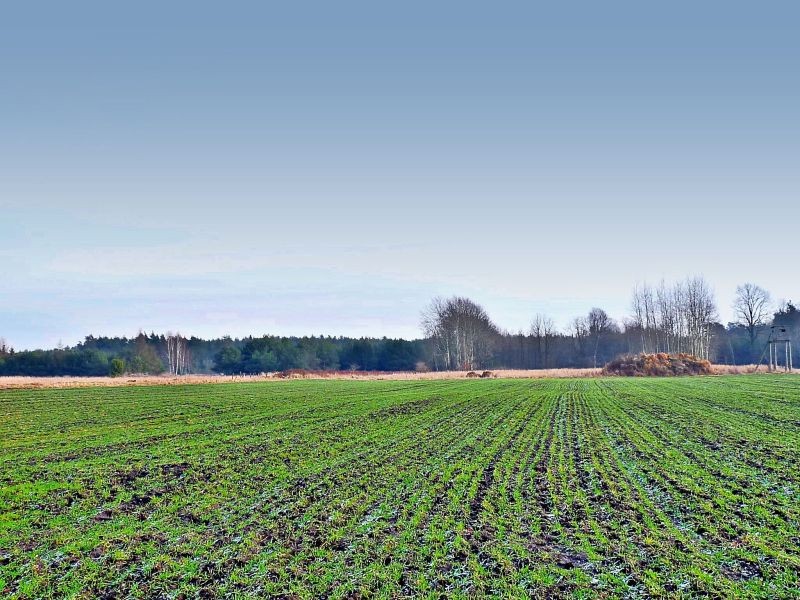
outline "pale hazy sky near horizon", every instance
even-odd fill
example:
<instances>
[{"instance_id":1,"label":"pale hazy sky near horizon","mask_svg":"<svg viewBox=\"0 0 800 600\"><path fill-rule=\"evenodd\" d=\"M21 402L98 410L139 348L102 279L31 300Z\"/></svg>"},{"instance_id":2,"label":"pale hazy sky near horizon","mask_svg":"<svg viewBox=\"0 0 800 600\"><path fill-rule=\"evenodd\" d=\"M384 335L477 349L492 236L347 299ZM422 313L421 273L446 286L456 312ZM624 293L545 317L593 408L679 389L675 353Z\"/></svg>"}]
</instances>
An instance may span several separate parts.
<instances>
[{"instance_id":1,"label":"pale hazy sky near horizon","mask_svg":"<svg viewBox=\"0 0 800 600\"><path fill-rule=\"evenodd\" d=\"M466 294L485 306L500 327L526 330L534 313L547 312L560 327L597 305L619 320L628 314L632 285L702 273L714 285L723 322L729 320L735 285L753 280L779 299L800 299L800 269L797 258L800 211L800 5L796 2L401 2L154 2L118 3L78 1L7 3L0 12L0 335L20 349L76 343L88 334L133 335L140 329L200 335L327 334L418 337L420 311L434 295Z\"/></svg>"}]
</instances>

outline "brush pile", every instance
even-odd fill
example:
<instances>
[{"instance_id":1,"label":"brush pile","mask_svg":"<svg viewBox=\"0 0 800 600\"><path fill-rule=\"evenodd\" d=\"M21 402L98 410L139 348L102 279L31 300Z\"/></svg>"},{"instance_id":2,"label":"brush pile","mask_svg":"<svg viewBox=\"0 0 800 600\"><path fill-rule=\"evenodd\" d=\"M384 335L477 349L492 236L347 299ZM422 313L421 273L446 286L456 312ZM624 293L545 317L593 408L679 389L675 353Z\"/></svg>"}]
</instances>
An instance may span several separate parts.
<instances>
[{"instance_id":1,"label":"brush pile","mask_svg":"<svg viewBox=\"0 0 800 600\"><path fill-rule=\"evenodd\" d=\"M706 375L713 373L711 364L708 360L702 359L690 354L682 353L676 354L659 353L655 354L623 355L606 364L602 373L608 375L665 377L670 376Z\"/></svg>"}]
</instances>

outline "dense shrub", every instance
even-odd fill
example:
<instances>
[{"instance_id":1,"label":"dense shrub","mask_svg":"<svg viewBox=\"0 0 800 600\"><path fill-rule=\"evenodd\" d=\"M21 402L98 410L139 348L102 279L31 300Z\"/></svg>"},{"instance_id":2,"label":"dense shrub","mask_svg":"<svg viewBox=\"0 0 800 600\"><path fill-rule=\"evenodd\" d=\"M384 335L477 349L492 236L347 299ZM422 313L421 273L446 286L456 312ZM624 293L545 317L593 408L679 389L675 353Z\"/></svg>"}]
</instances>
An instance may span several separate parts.
<instances>
[{"instance_id":1,"label":"dense shrub","mask_svg":"<svg viewBox=\"0 0 800 600\"><path fill-rule=\"evenodd\" d=\"M667 376L700 375L712 374L712 370L710 362L692 355L684 353L674 354L658 353L654 354L624 355L617 358L606 364L603 370L603 374L629 376Z\"/></svg>"},{"instance_id":2,"label":"dense shrub","mask_svg":"<svg viewBox=\"0 0 800 600\"><path fill-rule=\"evenodd\" d=\"M125 374L126 366L124 360L119 358L115 358L110 361L109 375L112 377L117 377L121 376Z\"/></svg>"}]
</instances>

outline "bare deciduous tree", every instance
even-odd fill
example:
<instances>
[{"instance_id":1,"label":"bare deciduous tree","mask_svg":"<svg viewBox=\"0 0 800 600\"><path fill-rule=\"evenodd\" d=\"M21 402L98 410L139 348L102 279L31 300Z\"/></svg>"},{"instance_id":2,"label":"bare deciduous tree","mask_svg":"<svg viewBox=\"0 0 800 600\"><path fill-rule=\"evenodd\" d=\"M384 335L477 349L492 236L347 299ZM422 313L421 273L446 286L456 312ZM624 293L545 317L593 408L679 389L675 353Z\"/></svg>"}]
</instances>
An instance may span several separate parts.
<instances>
[{"instance_id":1,"label":"bare deciduous tree","mask_svg":"<svg viewBox=\"0 0 800 600\"><path fill-rule=\"evenodd\" d=\"M178 333L167 332L166 339L168 369L171 374L178 375L187 373L189 364L188 355L187 340Z\"/></svg>"},{"instance_id":2,"label":"bare deciduous tree","mask_svg":"<svg viewBox=\"0 0 800 600\"><path fill-rule=\"evenodd\" d=\"M658 345L656 311L656 304L653 289L645 283L634 287L633 298L632 302L634 327L639 331L643 353L652 353L657 351Z\"/></svg>"},{"instance_id":3,"label":"bare deciduous tree","mask_svg":"<svg viewBox=\"0 0 800 600\"><path fill-rule=\"evenodd\" d=\"M757 285L750 283L746 283L737 287L735 300L733 305L738 323L747 329L749 336L751 351L754 345L758 327L765 324L770 314L770 306L771 298L769 292Z\"/></svg>"},{"instance_id":4,"label":"bare deciduous tree","mask_svg":"<svg viewBox=\"0 0 800 600\"><path fill-rule=\"evenodd\" d=\"M717 314L713 291L703 277L693 277L669 286L664 281L654 290L645 284L634 288L632 306L634 327L639 330L642 342L642 351L647 353L658 352L687 352L703 358L708 358L710 346L712 326Z\"/></svg>"},{"instance_id":5,"label":"bare deciduous tree","mask_svg":"<svg viewBox=\"0 0 800 600\"><path fill-rule=\"evenodd\" d=\"M455 370L469 370L484 367L490 359L493 340L500 333L482 306L464 297L453 297L448 299L436 298L422 314L422 327L425 333L434 343L434 365L436 369Z\"/></svg>"},{"instance_id":6,"label":"bare deciduous tree","mask_svg":"<svg viewBox=\"0 0 800 600\"><path fill-rule=\"evenodd\" d=\"M718 316L713 292L707 281L701 276L686 279L685 289L684 317L686 321L686 331L689 342L689 352L694 355L708 360L711 341L711 327Z\"/></svg>"},{"instance_id":7,"label":"bare deciduous tree","mask_svg":"<svg viewBox=\"0 0 800 600\"><path fill-rule=\"evenodd\" d=\"M536 343L537 357L537 368L548 368L549 365L550 351L551 344L556 331L553 320L544 314L539 313L534 316L531 326L530 333Z\"/></svg>"},{"instance_id":8,"label":"bare deciduous tree","mask_svg":"<svg viewBox=\"0 0 800 600\"><path fill-rule=\"evenodd\" d=\"M612 320L604 310L595 307L590 310L585 322L588 334L594 341L593 356L593 364L596 369L597 366L598 350L601 337L605 334L614 331L616 328Z\"/></svg>"},{"instance_id":9,"label":"bare deciduous tree","mask_svg":"<svg viewBox=\"0 0 800 600\"><path fill-rule=\"evenodd\" d=\"M589 336L589 329L587 321L585 317L577 317L571 322L571 327L580 357L583 359L586 355L587 340Z\"/></svg>"}]
</instances>

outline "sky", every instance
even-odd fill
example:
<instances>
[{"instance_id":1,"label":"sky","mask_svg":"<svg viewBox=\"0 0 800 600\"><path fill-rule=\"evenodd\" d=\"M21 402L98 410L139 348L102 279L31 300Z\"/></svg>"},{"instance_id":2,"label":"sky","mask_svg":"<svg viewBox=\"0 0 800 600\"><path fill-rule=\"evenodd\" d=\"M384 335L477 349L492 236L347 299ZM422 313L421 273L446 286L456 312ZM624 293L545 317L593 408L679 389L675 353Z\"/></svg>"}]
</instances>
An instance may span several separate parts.
<instances>
[{"instance_id":1,"label":"sky","mask_svg":"<svg viewBox=\"0 0 800 600\"><path fill-rule=\"evenodd\" d=\"M202 336L318 334L420 337L420 312L433 296L466 295L483 305L502 328L527 330L534 313L547 313L561 328L596 305L622 320L629 312L633 284L703 274L714 287L723 323L733 318L731 306L736 285L750 280L768 289L775 300L800 299L800 269L797 258L800 214L800 5L796 2L346 2L31 2L6 3L0 10L0 335L18 349L74 344L88 334L133 335L141 329Z\"/></svg>"}]
</instances>

